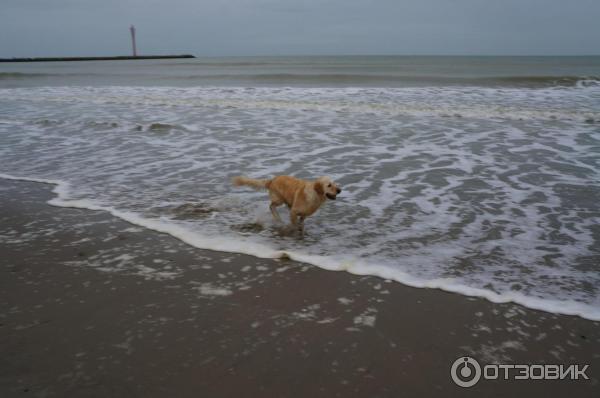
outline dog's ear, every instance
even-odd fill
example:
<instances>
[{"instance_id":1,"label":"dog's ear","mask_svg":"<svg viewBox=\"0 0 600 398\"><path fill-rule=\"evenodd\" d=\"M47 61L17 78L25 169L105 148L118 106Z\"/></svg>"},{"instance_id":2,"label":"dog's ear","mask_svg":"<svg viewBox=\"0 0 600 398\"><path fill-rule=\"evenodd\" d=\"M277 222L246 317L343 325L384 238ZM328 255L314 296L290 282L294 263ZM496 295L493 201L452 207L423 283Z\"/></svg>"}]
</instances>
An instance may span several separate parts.
<instances>
[{"instance_id":1,"label":"dog's ear","mask_svg":"<svg viewBox=\"0 0 600 398\"><path fill-rule=\"evenodd\" d=\"M314 186L315 191L320 195L324 195L324 190L322 182L319 181L315 183Z\"/></svg>"}]
</instances>

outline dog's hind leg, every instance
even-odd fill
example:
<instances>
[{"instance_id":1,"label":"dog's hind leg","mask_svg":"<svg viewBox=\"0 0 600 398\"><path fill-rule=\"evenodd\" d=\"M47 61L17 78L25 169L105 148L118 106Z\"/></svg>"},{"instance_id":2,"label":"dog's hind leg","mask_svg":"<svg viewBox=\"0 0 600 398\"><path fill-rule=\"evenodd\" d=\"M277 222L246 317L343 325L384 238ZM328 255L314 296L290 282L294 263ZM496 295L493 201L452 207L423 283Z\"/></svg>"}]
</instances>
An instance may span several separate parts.
<instances>
[{"instance_id":1,"label":"dog's hind leg","mask_svg":"<svg viewBox=\"0 0 600 398\"><path fill-rule=\"evenodd\" d=\"M271 202L270 207L269 207L274 219L279 222L282 222L282 220L276 208L277 206L281 205L281 203Z\"/></svg>"},{"instance_id":2,"label":"dog's hind leg","mask_svg":"<svg viewBox=\"0 0 600 398\"><path fill-rule=\"evenodd\" d=\"M270 207L269 207L274 219L278 222L282 222L282 220L276 208L284 203L284 202L281 197L274 192L270 190L269 195L271 202Z\"/></svg>"},{"instance_id":3,"label":"dog's hind leg","mask_svg":"<svg viewBox=\"0 0 600 398\"><path fill-rule=\"evenodd\" d=\"M300 232L303 232L304 226L304 219L305 219L304 215L298 214L293 208L290 212L290 221L292 225L292 226L297 227Z\"/></svg>"},{"instance_id":4,"label":"dog's hind leg","mask_svg":"<svg viewBox=\"0 0 600 398\"><path fill-rule=\"evenodd\" d=\"M297 214L295 210L294 209L290 209L290 221L293 226L297 226Z\"/></svg>"}]
</instances>

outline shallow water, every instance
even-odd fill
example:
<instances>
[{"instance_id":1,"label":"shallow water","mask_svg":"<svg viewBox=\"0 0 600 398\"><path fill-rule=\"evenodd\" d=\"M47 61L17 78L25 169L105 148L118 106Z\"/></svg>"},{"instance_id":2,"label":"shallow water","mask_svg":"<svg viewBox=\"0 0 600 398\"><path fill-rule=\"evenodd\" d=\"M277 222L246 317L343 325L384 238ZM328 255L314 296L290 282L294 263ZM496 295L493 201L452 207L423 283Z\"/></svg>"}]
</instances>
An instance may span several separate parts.
<instances>
[{"instance_id":1,"label":"shallow water","mask_svg":"<svg viewBox=\"0 0 600 398\"><path fill-rule=\"evenodd\" d=\"M128 86L119 85L24 87L0 88L0 174L59 182L57 205L106 209L132 222L172 234L193 245L211 249L249 253L263 257L288 256L326 268L380 276L418 287L436 287L498 301L514 301L535 308L600 320L600 85L583 76L578 84L528 87L482 85L424 84L420 87L289 87L194 86L190 87ZM230 177L241 174L261 178L287 173L306 179L328 174L343 186L343 193L307 220L305 237L289 233L271 221L266 193L231 187Z\"/></svg>"}]
</instances>

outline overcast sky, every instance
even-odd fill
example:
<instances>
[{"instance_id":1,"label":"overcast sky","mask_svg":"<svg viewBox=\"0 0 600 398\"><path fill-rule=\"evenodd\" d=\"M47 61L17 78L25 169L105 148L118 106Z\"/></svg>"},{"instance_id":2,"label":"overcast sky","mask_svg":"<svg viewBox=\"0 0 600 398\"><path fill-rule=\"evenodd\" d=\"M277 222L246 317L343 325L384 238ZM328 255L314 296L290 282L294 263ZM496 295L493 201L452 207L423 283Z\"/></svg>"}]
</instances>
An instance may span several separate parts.
<instances>
[{"instance_id":1,"label":"overcast sky","mask_svg":"<svg viewBox=\"0 0 600 398\"><path fill-rule=\"evenodd\" d=\"M191 53L200 56L242 55L351 54L500 54L531 55L558 54L600 54L600 0L294 0L33 0L0 0L0 57L103 55L121 55L131 53L128 26L133 23L137 29L139 54Z\"/></svg>"}]
</instances>

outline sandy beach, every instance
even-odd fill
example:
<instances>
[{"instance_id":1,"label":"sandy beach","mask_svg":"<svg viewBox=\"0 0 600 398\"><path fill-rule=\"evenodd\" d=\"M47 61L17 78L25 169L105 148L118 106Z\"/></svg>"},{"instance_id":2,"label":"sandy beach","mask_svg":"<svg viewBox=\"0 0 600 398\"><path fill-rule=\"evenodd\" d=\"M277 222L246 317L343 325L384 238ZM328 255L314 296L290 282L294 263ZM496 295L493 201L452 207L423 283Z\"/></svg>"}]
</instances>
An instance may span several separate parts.
<instances>
[{"instance_id":1,"label":"sandy beach","mask_svg":"<svg viewBox=\"0 0 600 398\"><path fill-rule=\"evenodd\" d=\"M375 277L362 277L285 260L264 260L244 255L198 250L168 236L127 223L104 212L50 206L45 202L53 197L51 185L0 179L1 303L0 346L3 354L0 364L0 396L130 396L281 397L514 396L597 396L600 372L600 324L574 316L561 316L529 309L515 304L498 304L432 289L416 289ZM472 388L457 387L450 378L451 363L466 354L484 363L589 364L587 381L482 380Z\"/></svg>"}]
</instances>

